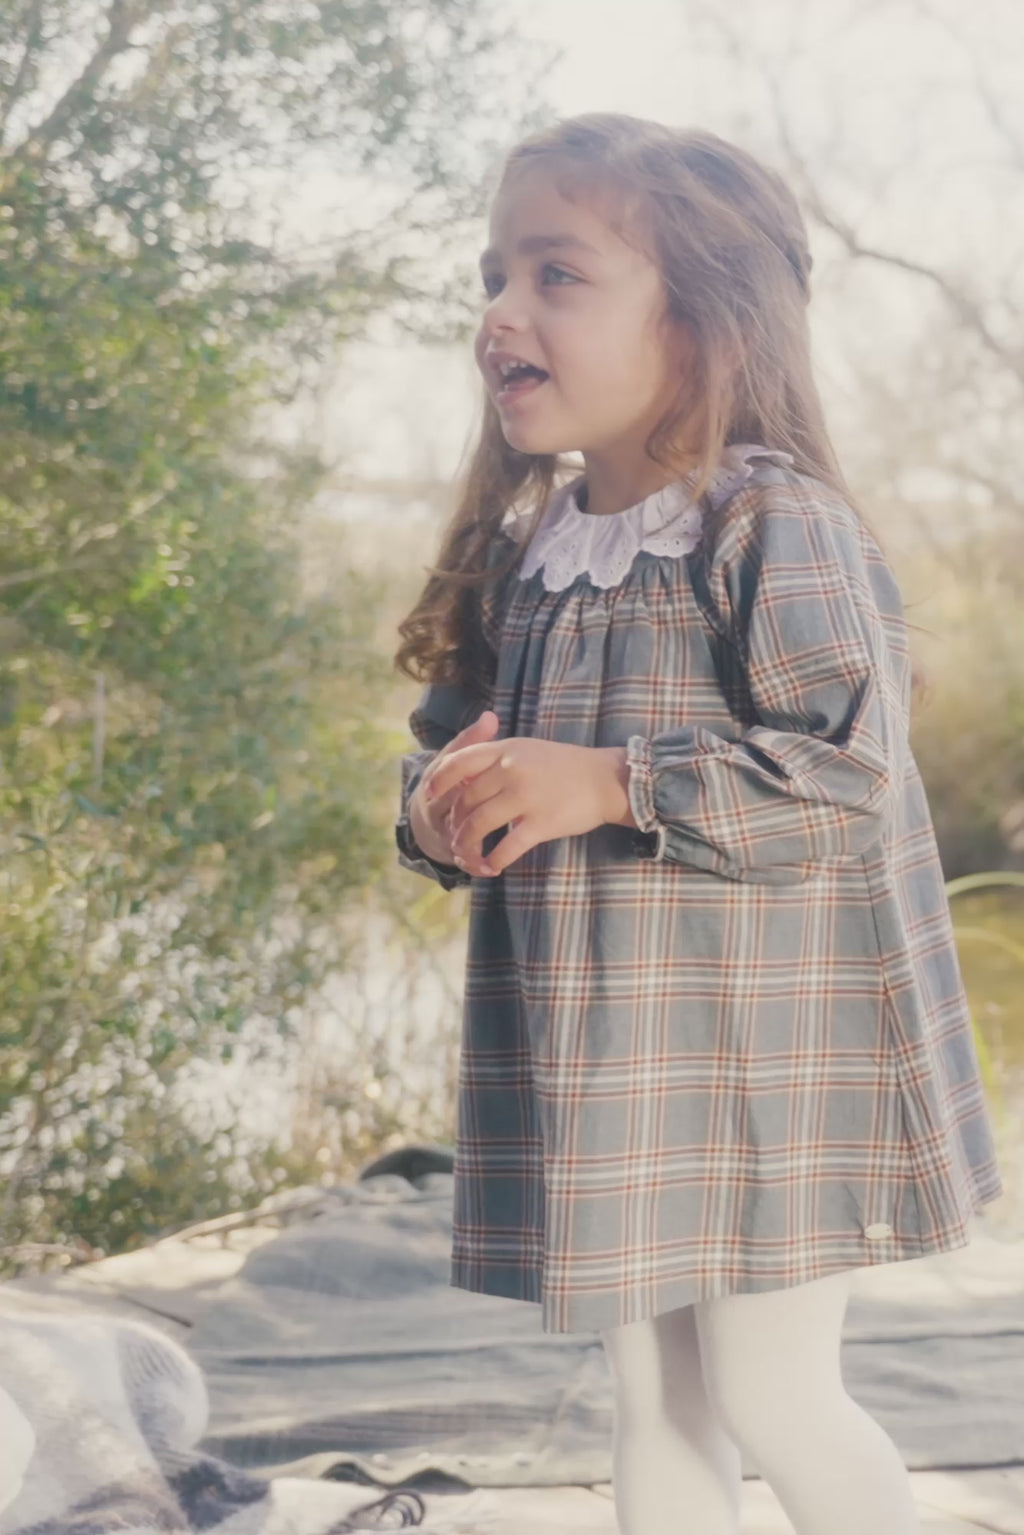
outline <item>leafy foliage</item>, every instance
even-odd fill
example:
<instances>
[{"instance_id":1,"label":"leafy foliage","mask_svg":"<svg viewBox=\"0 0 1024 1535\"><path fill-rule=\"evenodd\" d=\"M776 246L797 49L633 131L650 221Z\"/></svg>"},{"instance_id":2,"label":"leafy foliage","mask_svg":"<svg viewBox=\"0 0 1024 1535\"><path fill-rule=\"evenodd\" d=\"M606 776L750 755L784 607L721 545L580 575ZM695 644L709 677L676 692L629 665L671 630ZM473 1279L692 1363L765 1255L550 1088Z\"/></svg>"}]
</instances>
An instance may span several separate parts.
<instances>
[{"instance_id":1,"label":"leafy foliage","mask_svg":"<svg viewBox=\"0 0 1024 1535\"><path fill-rule=\"evenodd\" d=\"M372 641L372 595L350 578L327 598L305 590L296 527L323 471L314 457L260 439L260 409L294 398L309 370L380 308L425 301L402 242L410 229L441 231L464 201L468 125L495 76L501 43L485 0L187 0L27 1L0 13L0 600L0 1246L85 1239L99 1247L130 1245L168 1224L223 1209L232 1191L265 1192L286 1173L229 1138L202 1137L184 1085L196 1060L230 1060L249 1019L263 1019L272 1038L343 950L336 918L373 879L387 856L390 742L377 718L387 674ZM398 189L387 212L318 248L290 244L266 202L268 179L325 152L351 192L386 184Z\"/></svg>"}]
</instances>

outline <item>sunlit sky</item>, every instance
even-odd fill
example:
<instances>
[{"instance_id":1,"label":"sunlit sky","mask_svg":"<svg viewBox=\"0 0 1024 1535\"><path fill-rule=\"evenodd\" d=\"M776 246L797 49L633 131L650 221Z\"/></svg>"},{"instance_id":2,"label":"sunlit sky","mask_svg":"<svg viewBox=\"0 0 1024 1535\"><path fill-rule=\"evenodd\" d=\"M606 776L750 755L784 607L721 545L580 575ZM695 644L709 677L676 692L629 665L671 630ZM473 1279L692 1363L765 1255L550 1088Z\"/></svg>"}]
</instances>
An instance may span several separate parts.
<instances>
[{"instance_id":1,"label":"sunlit sky","mask_svg":"<svg viewBox=\"0 0 1024 1535\"><path fill-rule=\"evenodd\" d=\"M943 260L953 273L979 274L1018 262L1024 249L1019 189L973 81L979 64L988 86L1012 117L1024 143L1024 9L1014 0L933 0L927 5L899 0L735 0L727 7L714 0L704 10L728 16L777 72L792 136L830 201L871 241L912 257ZM762 73L726 58L723 44L697 23L699 6L676 0L514 0L506 14L522 35L563 53L545 86L556 116L591 110L623 111L677 125L699 125L731 137L785 170ZM362 345L347 348L328 413L327 456L356 474L453 474L473 425L477 382L468 350ZM830 289L829 268L836 255L835 241L811 225L817 292L811 313L824 395L842 393L844 361L870 329L870 345L894 344L917 322L916 291L906 279L874 268L852 285L845 275L841 293Z\"/></svg>"}]
</instances>

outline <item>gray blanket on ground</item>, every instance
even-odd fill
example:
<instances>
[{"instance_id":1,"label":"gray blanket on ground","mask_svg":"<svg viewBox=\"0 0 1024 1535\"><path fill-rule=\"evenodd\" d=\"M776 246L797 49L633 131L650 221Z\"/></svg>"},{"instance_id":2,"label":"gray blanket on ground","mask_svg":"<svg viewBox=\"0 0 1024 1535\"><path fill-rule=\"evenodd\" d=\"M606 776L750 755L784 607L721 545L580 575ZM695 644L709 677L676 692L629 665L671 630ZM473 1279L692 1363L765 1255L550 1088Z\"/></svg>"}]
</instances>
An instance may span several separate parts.
<instances>
[{"instance_id":1,"label":"gray blanket on ground","mask_svg":"<svg viewBox=\"0 0 1024 1535\"><path fill-rule=\"evenodd\" d=\"M537 1305L457 1291L448 1284L453 1180L442 1173L427 1173L413 1185L395 1174L334 1190L337 1206L259 1249L199 1319L190 1347L206 1373L213 1401L209 1448L238 1464L412 1484L438 1470L479 1486L589 1484L610 1481L611 1384L599 1335L542 1333ZM969 1250L858 1273L844 1328L842 1363L848 1390L892 1435L910 1469L1024 1464L1024 1244L1000 1243L979 1229Z\"/></svg>"},{"instance_id":2,"label":"gray blanket on ground","mask_svg":"<svg viewBox=\"0 0 1024 1535\"><path fill-rule=\"evenodd\" d=\"M68 1303L64 1308L42 1307L13 1288L0 1290L0 1532L5 1535L151 1535L329 1535L422 1523L423 1498L411 1489L351 1497L352 1488L252 1475L204 1452L198 1444L207 1422L207 1397L200 1369L172 1337L138 1322Z\"/></svg>"},{"instance_id":3,"label":"gray blanket on ground","mask_svg":"<svg viewBox=\"0 0 1024 1535\"><path fill-rule=\"evenodd\" d=\"M237 1277L220 1283L194 1307L185 1355L170 1338L98 1310L86 1320L50 1290L47 1316L31 1317L32 1300L15 1286L0 1288L0 1381L36 1430L37 1448L22 1495L0 1519L3 1535L85 1535L110 1529L272 1535L287 1527L272 1492L305 1477L358 1484L364 1506L378 1490L479 1486L591 1484L610 1481L611 1385L598 1335L544 1335L538 1306L457 1291L448 1284L452 1202L451 1175L433 1170L414 1179L388 1172L318 1194L299 1221L251 1253ZM857 1273L844 1333L843 1370L849 1390L892 1435L910 1469L1024 1465L1024 1244L998 1241L979 1224L968 1250ZM371 1512L349 1525L322 1503L299 1518L303 1535L392 1526L399 1508Z\"/></svg>"}]
</instances>

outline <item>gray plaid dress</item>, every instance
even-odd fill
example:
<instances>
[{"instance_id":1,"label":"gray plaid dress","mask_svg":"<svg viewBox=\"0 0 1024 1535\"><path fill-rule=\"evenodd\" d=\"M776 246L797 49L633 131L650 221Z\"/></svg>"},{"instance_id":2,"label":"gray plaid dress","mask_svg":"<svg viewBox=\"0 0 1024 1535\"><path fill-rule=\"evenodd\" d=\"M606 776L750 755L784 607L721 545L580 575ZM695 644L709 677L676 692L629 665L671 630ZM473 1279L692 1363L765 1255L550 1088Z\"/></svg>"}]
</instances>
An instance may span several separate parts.
<instances>
[{"instance_id":1,"label":"gray plaid dress","mask_svg":"<svg viewBox=\"0 0 1024 1535\"><path fill-rule=\"evenodd\" d=\"M484 625L498 657L493 696L480 699L455 686L428 685L409 722L421 748L402 759L399 862L447 887L472 886L458 1104L451 1284L464 1289L540 1303L543 1331L600 1331L718 1295L786 1288L838 1271L966 1246L971 1215L1002 1192L929 808L909 743L910 661L899 587L877 543L845 500L777 454L750 444L729 449L710 497L732 504L712 559L699 538L690 553L638 551L617 585L595 585L586 571L555 591L523 564L485 589ZM630 802L639 829L613 825L539 845L494 879L474 879L424 857L405 818L410 795L430 758L488 705L499 714L501 734L628 749ZM495 536L495 560L521 537L516 523Z\"/></svg>"}]
</instances>

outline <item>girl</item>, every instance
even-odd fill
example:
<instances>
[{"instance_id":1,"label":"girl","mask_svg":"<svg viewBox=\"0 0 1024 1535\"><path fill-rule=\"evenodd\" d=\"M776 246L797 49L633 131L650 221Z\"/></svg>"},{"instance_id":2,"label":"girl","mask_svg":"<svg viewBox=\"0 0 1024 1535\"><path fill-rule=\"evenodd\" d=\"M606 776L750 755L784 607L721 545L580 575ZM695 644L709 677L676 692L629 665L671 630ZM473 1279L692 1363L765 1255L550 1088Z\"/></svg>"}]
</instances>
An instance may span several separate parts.
<instances>
[{"instance_id":1,"label":"girl","mask_svg":"<svg viewBox=\"0 0 1024 1535\"><path fill-rule=\"evenodd\" d=\"M1002 1193L927 801L908 742L911 665L898 585L837 468L812 374L806 310L811 257L796 200L775 173L716 136L607 114L562 121L511 152L494 201L476 357L487 389L483 432L437 566L404 624L395 664L427 685L410 723L422 749L403 758L400 862L445 886L472 886L455 1176L452 1284L540 1304L544 1331L599 1330L615 1384L614 1493L623 1535L729 1535L737 1530L742 1449L756 1462L801 1535L904 1535L917 1529L908 1477L893 1443L844 1391L838 1355L850 1270L965 1246L971 1214Z\"/></svg>"}]
</instances>

